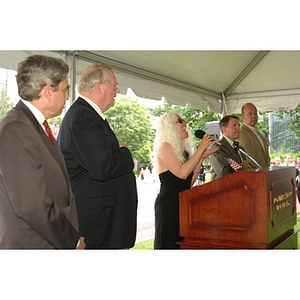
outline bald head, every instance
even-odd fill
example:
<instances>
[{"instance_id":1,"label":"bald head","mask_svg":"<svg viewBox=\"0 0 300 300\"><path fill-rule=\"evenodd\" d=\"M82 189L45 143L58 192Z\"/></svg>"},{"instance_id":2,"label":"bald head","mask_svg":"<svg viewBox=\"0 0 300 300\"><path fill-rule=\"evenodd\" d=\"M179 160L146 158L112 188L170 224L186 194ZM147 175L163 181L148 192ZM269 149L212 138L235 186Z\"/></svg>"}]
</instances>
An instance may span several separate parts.
<instances>
[{"instance_id":1,"label":"bald head","mask_svg":"<svg viewBox=\"0 0 300 300\"><path fill-rule=\"evenodd\" d=\"M257 109L255 105L251 103L246 103L242 108L241 112L242 116L242 119L243 123L249 126L255 127L256 124L258 120L258 114Z\"/></svg>"}]
</instances>

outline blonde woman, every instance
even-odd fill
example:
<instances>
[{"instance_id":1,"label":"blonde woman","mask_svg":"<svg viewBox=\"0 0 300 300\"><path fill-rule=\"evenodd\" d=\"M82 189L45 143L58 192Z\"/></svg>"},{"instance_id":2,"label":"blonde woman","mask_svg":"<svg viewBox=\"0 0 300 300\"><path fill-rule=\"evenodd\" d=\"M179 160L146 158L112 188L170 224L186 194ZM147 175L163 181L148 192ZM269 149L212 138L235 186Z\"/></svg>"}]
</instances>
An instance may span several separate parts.
<instances>
[{"instance_id":1,"label":"blonde woman","mask_svg":"<svg viewBox=\"0 0 300 300\"><path fill-rule=\"evenodd\" d=\"M219 146L214 146L207 151L208 146L214 143L213 138L207 134L203 138L201 143L197 150L193 152L192 141L189 132L186 126L187 124L178 113L170 112L163 116L158 123L154 145L153 154L153 158L154 172L159 175L160 183L160 190L155 202L155 234L154 249L178 249L179 247L177 243L180 239L179 232L179 193L192 187L195 182L198 175L204 158L218 150Z\"/></svg>"}]
</instances>

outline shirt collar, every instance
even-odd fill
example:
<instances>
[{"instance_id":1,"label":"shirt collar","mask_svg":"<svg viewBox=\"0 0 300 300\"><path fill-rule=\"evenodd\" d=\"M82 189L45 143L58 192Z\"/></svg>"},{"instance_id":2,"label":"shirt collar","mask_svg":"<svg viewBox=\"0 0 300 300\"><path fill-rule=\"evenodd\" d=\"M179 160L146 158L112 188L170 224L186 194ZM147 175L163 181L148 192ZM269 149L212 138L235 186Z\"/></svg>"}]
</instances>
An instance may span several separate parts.
<instances>
[{"instance_id":1,"label":"shirt collar","mask_svg":"<svg viewBox=\"0 0 300 300\"><path fill-rule=\"evenodd\" d=\"M251 126L244 123L242 124L246 126L254 132L256 132L257 131L256 127Z\"/></svg>"},{"instance_id":2,"label":"shirt collar","mask_svg":"<svg viewBox=\"0 0 300 300\"><path fill-rule=\"evenodd\" d=\"M80 97L88 103L100 116L104 121L106 118L99 106L95 103L86 97L80 94Z\"/></svg>"},{"instance_id":3,"label":"shirt collar","mask_svg":"<svg viewBox=\"0 0 300 300\"><path fill-rule=\"evenodd\" d=\"M233 141L227 137L225 135L224 137L231 146L233 147Z\"/></svg>"},{"instance_id":4,"label":"shirt collar","mask_svg":"<svg viewBox=\"0 0 300 300\"><path fill-rule=\"evenodd\" d=\"M32 113L35 117L41 126L43 123L46 119L42 112L32 104L31 103L30 101L26 101L21 99L21 100L28 108Z\"/></svg>"}]
</instances>

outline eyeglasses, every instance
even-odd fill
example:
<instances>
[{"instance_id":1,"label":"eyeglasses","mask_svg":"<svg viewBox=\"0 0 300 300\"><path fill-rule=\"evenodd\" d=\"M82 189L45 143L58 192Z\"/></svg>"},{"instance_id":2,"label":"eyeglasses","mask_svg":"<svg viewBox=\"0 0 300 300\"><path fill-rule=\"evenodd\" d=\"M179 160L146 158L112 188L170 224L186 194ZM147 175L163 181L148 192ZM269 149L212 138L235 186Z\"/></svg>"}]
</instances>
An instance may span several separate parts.
<instances>
[{"instance_id":1,"label":"eyeglasses","mask_svg":"<svg viewBox=\"0 0 300 300\"><path fill-rule=\"evenodd\" d=\"M175 122L178 123L183 124L181 123L185 122L185 120L180 118L177 118L179 119Z\"/></svg>"},{"instance_id":2,"label":"eyeglasses","mask_svg":"<svg viewBox=\"0 0 300 300\"><path fill-rule=\"evenodd\" d=\"M112 85L115 91L119 90L118 86L118 82L114 83L116 84L112 83L110 83L108 84Z\"/></svg>"},{"instance_id":3,"label":"eyeglasses","mask_svg":"<svg viewBox=\"0 0 300 300\"><path fill-rule=\"evenodd\" d=\"M107 84L112 86L115 92L116 90L116 93L119 89L118 84L118 82L112 83L114 82L103 83L100 81L99 80L99 84L104 85L106 85Z\"/></svg>"}]
</instances>

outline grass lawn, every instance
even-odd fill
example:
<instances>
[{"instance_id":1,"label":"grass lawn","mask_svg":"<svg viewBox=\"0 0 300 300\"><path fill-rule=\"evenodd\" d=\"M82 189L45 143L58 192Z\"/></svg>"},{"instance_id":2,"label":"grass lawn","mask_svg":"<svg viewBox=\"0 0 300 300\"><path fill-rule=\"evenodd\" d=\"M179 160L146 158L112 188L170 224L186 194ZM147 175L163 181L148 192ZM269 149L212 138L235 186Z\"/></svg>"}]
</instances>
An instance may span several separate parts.
<instances>
[{"instance_id":1,"label":"grass lawn","mask_svg":"<svg viewBox=\"0 0 300 300\"><path fill-rule=\"evenodd\" d=\"M153 250L154 248L154 241L152 238L151 240L143 241L139 243L135 244L135 246L131 249L134 250Z\"/></svg>"},{"instance_id":2,"label":"grass lawn","mask_svg":"<svg viewBox=\"0 0 300 300\"><path fill-rule=\"evenodd\" d=\"M297 223L294 228L300 230L300 213L298 213L297 216ZM300 232L298 232L297 237L297 241L298 239L297 244L298 242L297 246L299 246L296 248L300 249Z\"/></svg>"},{"instance_id":3,"label":"grass lawn","mask_svg":"<svg viewBox=\"0 0 300 300\"><path fill-rule=\"evenodd\" d=\"M154 240L152 239L150 240L144 241L136 244L132 249L133 250L152 250L154 249L153 242L154 244ZM300 230L300 213L298 213L297 216L297 224L295 225L295 229L299 229ZM298 234L298 249L300 249L300 232Z\"/></svg>"}]
</instances>

